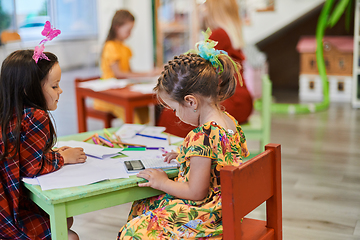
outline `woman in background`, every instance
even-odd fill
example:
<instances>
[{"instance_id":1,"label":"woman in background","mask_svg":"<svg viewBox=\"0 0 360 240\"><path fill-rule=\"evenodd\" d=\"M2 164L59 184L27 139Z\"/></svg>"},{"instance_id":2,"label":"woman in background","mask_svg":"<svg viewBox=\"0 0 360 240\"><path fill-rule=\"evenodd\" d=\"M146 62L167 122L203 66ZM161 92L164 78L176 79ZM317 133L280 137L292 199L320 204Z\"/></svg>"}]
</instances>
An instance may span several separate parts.
<instances>
[{"instance_id":1,"label":"woman in background","mask_svg":"<svg viewBox=\"0 0 360 240\"><path fill-rule=\"evenodd\" d=\"M135 18L128 10L120 9L114 14L109 32L104 45L101 56L101 68L102 74L101 78L104 79L114 78L121 79L127 78L150 77L155 76L160 74L160 71L156 69L150 72L131 72L130 61L132 54L131 49L123 42L130 37L135 22ZM96 99L94 100L94 108L99 111L110 112L119 118L125 118L125 113L124 108L120 106ZM134 116L134 122L143 124L149 122L148 113L148 107L142 107L136 109Z\"/></svg>"},{"instance_id":2,"label":"woman in background","mask_svg":"<svg viewBox=\"0 0 360 240\"><path fill-rule=\"evenodd\" d=\"M218 44L214 47L219 50L223 50L227 52L230 57L241 65L245 59L242 49L244 45L242 34L242 25L239 13L239 8L235 0L207 0L205 3L199 6L201 21L205 29L209 27L212 31L210 39L218 42ZM238 82L235 94L231 97L220 104L225 108L225 110L237 120L239 124L246 123L253 109L253 100L246 86L244 78L242 87ZM182 137L185 137L189 131L193 130L193 127L180 121L170 109L164 109L160 115L157 125L167 127L166 132ZM241 76L243 76L243 69L240 70Z\"/></svg>"}]
</instances>

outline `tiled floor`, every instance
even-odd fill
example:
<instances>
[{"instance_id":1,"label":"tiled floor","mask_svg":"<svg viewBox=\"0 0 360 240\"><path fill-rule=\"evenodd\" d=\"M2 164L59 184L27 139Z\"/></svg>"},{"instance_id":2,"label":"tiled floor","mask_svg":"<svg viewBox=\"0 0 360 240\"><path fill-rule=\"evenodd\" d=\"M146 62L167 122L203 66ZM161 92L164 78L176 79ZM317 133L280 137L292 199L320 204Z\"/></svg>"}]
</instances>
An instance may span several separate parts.
<instances>
[{"instance_id":1,"label":"tiled floor","mask_svg":"<svg viewBox=\"0 0 360 240\"><path fill-rule=\"evenodd\" d=\"M350 103L332 103L327 111L309 114L290 115L272 114L272 123L271 142L282 144L282 176L283 198L283 239L290 240L351 240L360 239L360 109L352 109ZM74 230L80 235L81 239L94 240L116 239L117 232L121 226L125 224L130 205L127 204L75 217ZM53 114L56 122L59 136L77 133L76 109L73 78L91 76L99 74L96 69L87 69L63 73L61 85L64 91L60 99L58 109ZM264 205L250 215L261 219L265 217ZM100 129L104 126L100 123L95 121L89 121L90 130Z\"/></svg>"}]
</instances>

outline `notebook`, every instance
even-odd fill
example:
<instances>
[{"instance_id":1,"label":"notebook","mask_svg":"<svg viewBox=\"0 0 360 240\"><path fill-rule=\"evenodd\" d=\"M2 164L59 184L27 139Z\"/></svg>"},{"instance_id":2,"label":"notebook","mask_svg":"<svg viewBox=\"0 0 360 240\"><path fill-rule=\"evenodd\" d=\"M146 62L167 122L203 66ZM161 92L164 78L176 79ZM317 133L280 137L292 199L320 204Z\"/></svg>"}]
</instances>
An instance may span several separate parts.
<instances>
[{"instance_id":1,"label":"notebook","mask_svg":"<svg viewBox=\"0 0 360 240\"><path fill-rule=\"evenodd\" d=\"M175 169L179 167L179 163L174 159L169 162L171 163L164 162L164 158L162 157L154 157L152 158L147 158L139 160L137 159L130 160L124 161L125 166L128 172L138 172L145 169L150 168L160 168L165 170L166 169Z\"/></svg>"}]
</instances>

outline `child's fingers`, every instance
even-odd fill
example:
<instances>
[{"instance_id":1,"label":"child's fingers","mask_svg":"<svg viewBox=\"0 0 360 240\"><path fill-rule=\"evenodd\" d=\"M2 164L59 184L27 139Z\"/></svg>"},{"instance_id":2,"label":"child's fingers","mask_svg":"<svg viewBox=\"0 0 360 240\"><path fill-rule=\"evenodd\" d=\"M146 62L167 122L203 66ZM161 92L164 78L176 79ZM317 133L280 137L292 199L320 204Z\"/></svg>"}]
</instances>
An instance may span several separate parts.
<instances>
[{"instance_id":1,"label":"child's fingers","mask_svg":"<svg viewBox=\"0 0 360 240\"><path fill-rule=\"evenodd\" d=\"M150 186L149 182L145 182L147 183L138 183L138 186L141 187L150 187Z\"/></svg>"}]
</instances>

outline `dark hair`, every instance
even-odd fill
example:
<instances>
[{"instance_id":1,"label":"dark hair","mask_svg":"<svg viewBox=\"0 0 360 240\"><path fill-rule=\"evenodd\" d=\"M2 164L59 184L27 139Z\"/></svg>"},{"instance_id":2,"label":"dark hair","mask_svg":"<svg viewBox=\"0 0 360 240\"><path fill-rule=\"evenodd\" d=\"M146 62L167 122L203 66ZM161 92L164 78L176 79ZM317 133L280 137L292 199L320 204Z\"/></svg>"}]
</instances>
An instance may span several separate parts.
<instances>
[{"instance_id":1,"label":"dark hair","mask_svg":"<svg viewBox=\"0 0 360 240\"><path fill-rule=\"evenodd\" d=\"M127 23L128 22L133 22L135 21L135 17L127 10L122 9L117 11L116 12L113 17L110 29L109 30L106 40L107 41L116 39L116 28L117 28Z\"/></svg>"},{"instance_id":2,"label":"dark hair","mask_svg":"<svg viewBox=\"0 0 360 240\"><path fill-rule=\"evenodd\" d=\"M15 153L12 155L15 156L19 153L20 143L20 135L22 116L24 107L30 107L42 110L48 112L46 100L42 90L42 86L47 77L50 70L58 61L57 57L53 54L49 52L43 52L51 60L39 59L38 63L32 58L34 51L32 50L19 50L10 54L2 63L0 78L0 123L2 139L4 146L4 151L0 157L0 161L6 157L10 153L8 147L7 140L8 142L7 130L12 119L15 115L17 120L14 133L15 135L15 148L10 151ZM53 124L49 117L50 131L50 140L45 147L44 153L45 152L49 151L55 143L56 135Z\"/></svg>"},{"instance_id":3,"label":"dark hair","mask_svg":"<svg viewBox=\"0 0 360 240\"><path fill-rule=\"evenodd\" d=\"M173 99L183 105L185 96L191 94L197 94L206 97L210 97L213 102L217 105L220 102L230 97L234 94L236 87L236 76L237 70L234 64L229 57L223 55L219 55L218 58L223 67L223 72L219 75L211 63L198 55L189 53L184 55L176 56L164 66L164 70L159 78L156 86L154 89L159 99L159 93L164 91ZM237 63L237 67L240 68L240 67Z\"/></svg>"}]
</instances>

